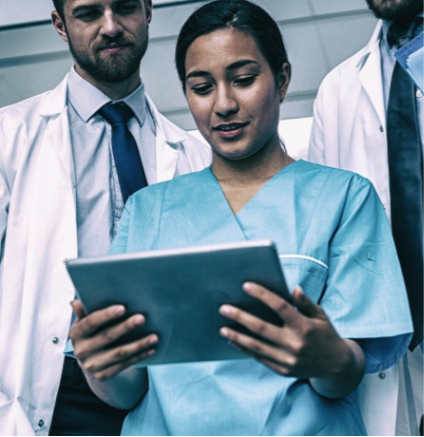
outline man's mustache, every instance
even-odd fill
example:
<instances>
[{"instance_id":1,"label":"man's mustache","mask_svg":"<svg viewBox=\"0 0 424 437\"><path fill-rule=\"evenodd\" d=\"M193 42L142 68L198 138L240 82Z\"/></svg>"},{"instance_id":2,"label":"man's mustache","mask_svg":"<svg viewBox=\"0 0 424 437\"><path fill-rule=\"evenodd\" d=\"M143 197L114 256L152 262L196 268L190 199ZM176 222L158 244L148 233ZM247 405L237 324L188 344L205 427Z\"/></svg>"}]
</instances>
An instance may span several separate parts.
<instances>
[{"instance_id":1,"label":"man's mustache","mask_svg":"<svg viewBox=\"0 0 424 437\"><path fill-rule=\"evenodd\" d=\"M107 48L113 47L114 46L129 45L133 45L134 43L132 40L122 36L113 37L109 37L103 36L102 39L95 47L96 50L101 50Z\"/></svg>"}]
</instances>

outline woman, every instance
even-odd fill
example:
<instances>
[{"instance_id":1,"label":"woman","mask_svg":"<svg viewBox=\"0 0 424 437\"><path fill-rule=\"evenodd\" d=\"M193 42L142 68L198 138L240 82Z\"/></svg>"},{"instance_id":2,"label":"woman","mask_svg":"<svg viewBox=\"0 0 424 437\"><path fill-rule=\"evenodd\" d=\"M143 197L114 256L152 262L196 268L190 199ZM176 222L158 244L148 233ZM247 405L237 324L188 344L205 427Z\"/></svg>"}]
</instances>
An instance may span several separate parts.
<instances>
[{"instance_id":1,"label":"woman","mask_svg":"<svg viewBox=\"0 0 424 437\"><path fill-rule=\"evenodd\" d=\"M365 431L356 400L355 390L365 371L376 372L394 364L405 350L410 337L411 325L405 292L388 224L376 193L368 181L354 174L290 159L281 146L278 134L279 106L286 94L290 78L290 67L280 32L276 24L266 12L247 1L218 0L202 7L189 18L180 33L176 53L177 68L190 109L200 131L213 149L213 162L211 168L141 190L129 200L111 254L265 238L276 243L287 280L292 289L294 306L257 284L243 284L247 293L270 306L285 322L282 328L268 324L234 307L222 305L220 313L247 327L256 337L238 333L230 328L223 328L219 333L253 359L157 366L147 370L125 368L155 351L154 344L161 339L153 335L125 347L108 349L111 341L145 320L141 315L129 319L117 328L106 328L97 335L92 335L94 323L84 316L78 303L74 306L80 318L72 332L76 354L95 391L105 400L116 406L129 407L139 404L127 418L123 430L124 435L364 435ZM95 330L114 317L111 308L97 324Z\"/></svg>"}]
</instances>

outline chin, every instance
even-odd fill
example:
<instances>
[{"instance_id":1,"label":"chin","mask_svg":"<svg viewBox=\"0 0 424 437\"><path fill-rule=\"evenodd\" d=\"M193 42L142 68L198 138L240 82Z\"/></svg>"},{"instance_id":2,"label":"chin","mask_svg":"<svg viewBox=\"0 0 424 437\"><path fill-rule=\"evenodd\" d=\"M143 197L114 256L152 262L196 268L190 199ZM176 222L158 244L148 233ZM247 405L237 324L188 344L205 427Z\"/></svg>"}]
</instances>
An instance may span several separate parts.
<instances>
[{"instance_id":1,"label":"chin","mask_svg":"<svg viewBox=\"0 0 424 437\"><path fill-rule=\"evenodd\" d=\"M257 152L248 148L241 148L231 147L231 145L227 145L227 147L218 147L212 146L213 151L222 158L233 161L238 161L249 158Z\"/></svg>"}]
</instances>

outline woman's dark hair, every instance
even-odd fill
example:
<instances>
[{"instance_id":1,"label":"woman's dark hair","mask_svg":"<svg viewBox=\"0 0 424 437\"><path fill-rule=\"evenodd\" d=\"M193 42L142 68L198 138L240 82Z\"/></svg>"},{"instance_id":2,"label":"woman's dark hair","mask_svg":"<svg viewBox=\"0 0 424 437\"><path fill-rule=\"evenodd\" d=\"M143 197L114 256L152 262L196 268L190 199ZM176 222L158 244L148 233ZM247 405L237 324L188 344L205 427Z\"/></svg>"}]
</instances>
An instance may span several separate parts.
<instances>
[{"instance_id":1,"label":"woman's dark hair","mask_svg":"<svg viewBox=\"0 0 424 437\"><path fill-rule=\"evenodd\" d=\"M279 27L270 15L263 9L257 5L246 0L215 0L201 7L190 16L183 26L178 37L175 58L177 70L184 92L185 90L185 65L186 55L189 47L197 38L220 29L233 28L248 34L254 39L259 49L269 65L276 79L281 75L283 62L288 62L288 57Z\"/></svg>"}]
</instances>

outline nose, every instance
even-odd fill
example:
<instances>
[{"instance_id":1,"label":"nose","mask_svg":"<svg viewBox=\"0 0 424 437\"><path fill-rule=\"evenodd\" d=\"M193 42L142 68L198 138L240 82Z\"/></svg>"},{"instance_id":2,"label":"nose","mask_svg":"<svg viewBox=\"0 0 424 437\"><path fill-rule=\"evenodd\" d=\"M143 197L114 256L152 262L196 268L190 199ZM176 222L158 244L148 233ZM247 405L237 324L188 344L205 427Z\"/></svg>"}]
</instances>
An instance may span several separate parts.
<instances>
[{"instance_id":1,"label":"nose","mask_svg":"<svg viewBox=\"0 0 424 437\"><path fill-rule=\"evenodd\" d=\"M237 113L239 109L238 103L230 87L226 86L219 87L219 85L217 90L216 95L214 110L215 114L221 117L225 117L229 115Z\"/></svg>"},{"instance_id":2,"label":"nose","mask_svg":"<svg viewBox=\"0 0 424 437\"><path fill-rule=\"evenodd\" d=\"M101 29L101 32L102 36L106 36L111 38L115 37L121 33L123 32L122 26L121 26L114 13L110 10L106 10L103 17L103 21Z\"/></svg>"}]
</instances>

